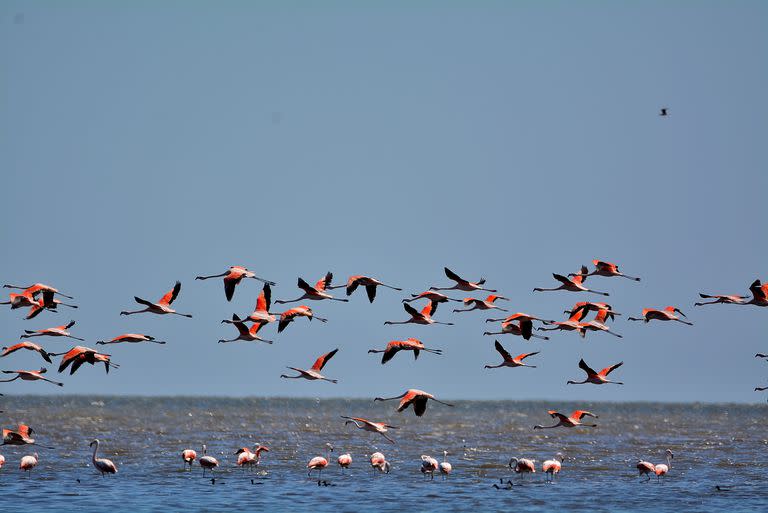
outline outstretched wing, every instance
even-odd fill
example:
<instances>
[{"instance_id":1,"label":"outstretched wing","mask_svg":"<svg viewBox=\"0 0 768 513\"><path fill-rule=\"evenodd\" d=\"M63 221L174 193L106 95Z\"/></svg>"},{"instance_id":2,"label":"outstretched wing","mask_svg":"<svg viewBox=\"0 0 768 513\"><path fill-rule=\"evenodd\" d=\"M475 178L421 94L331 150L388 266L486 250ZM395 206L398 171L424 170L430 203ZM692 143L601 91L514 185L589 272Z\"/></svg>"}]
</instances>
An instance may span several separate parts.
<instances>
[{"instance_id":1,"label":"outstretched wing","mask_svg":"<svg viewBox=\"0 0 768 513\"><path fill-rule=\"evenodd\" d=\"M338 352L338 348L332 351L321 356L316 360L310 370L318 371L322 370L328 361Z\"/></svg>"},{"instance_id":2,"label":"outstretched wing","mask_svg":"<svg viewBox=\"0 0 768 513\"><path fill-rule=\"evenodd\" d=\"M224 284L225 294L227 301L231 301L234 294L236 285L238 280L232 279L226 276L223 280Z\"/></svg>"},{"instance_id":3,"label":"outstretched wing","mask_svg":"<svg viewBox=\"0 0 768 513\"><path fill-rule=\"evenodd\" d=\"M576 410L571 413L571 414L570 418L574 418L578 420L582 419L583 417L587 416L595 418L598 418L598 416L588 411L580 410Z\"/></svg>"},{"instance_id":4,"label":"outstretched wing","mask_svg":"<svg viewBox=\"0 0 768 513\"><path fill-rule=\"evenodd\" d=\"M271 288L269 283L265 283L263 288L257 299L256 307L256 311L263 311L268 312L271 305Z\"/></svg>"},{"instance_id":5,"label":"outstretched wing","mask_svg":"<svg viewBox=\"0 0 768 513\"><path fill-rule=\"evenodd\" d=\"M529 340L531 338L533 330L533 322L527 319L525 320L520 320L519 325L521 332L521 334L525 340Z\"/></svg>"},{"instance_id":6,"label":"outstretched wing","mask_svg":"<svg viewBox=\"0 0 768 513\"><path fill-rule=\"evenodd\" d=\"M536 351L538 352L524 353L519 355L514 359L521 361L527 358L528 357L538 354L540 352Z\"/></svg>"},{"instance_id":7,"label":"outstretched wing","mask_svg":"<svg viewBox=\"0 0 768 513\"><path fill-rule=\"evenodd\" d=\"M383 352L381 363L384 364L391 360L397 353L401 349L398 344L388 344L384 353Z\"/></svg>"},{"instance_id":8,"label":"outstretched wing","mask_svg":"<svg viewBox=\"0 0 768 513\"><path fill-rule=\"evenodd\" d=\"M360 276L352 276L348 281L348 283L346 287L346 295L349 296L357 289L360 283Z\"/></svg>"},{"instance_id":9,"label":"outstretched wing","mask_svg":"<svg viewBox=\"0 0 768 513\"><path fill-rule=\"evenodd\" d=\"M438 302L434 301L431 301L430 304L425 307L422 311L422 314L426 312L429 316L433 316L434 315L436 311L438 306Z\"/></svg>"},{"instance_id":10,"label":"outstretched wing","mask_svg":"<svg viewBox=\"0 0 768 513\"><path fill-rule=\"evenodd\" d=\"M417 317L419 316L419 312L408 303L403 303L403 306L406 312L413 317Z\"/></svg>"},{"instance_id":11,"label":"outstretched wing","mask_svg":"<svg viewBox=\"0 0 768 513\"><path fill-rule=\"evenodd\" d=\"M605 368L601 370L599 374L605 376L609 375L612 371L618 368L623 365L623 361L613 365Z\"/></svg>"},{"instance_id":12,"label":"outstretched wing","mask_svg":"<svg viewBox=\"0 0 768 513\"><path fill-rule=\"evenodd\" d=\"M588 376L592 376L597 374L592 368L587 365L583 358L579 360L579 362L578 366L588 374Z\"/></svg>"},{"instance_id":13,"label":"outstretched wing","mask_svg":"<svg viewBox=\"0 0 768 513\"><path fill-rule=\"evenodd\" d=\"M365 286L367 294L370 303L373 303L376 296L377 289L377 285L373 284L372 284Z\"/></svg>"},{"instance_id":14,"label":"outstretched wing","mask_svg":"<svg viewBox=\"0 0 768 513\"><path fill-rule=\"evenodd\" d=\"M176 282L172 290L166 293L158 302L160 304L170 305L174 302L178 295L181 289L181 285L180 281L176 281Z\"/></svg>"},{"instance_id":15,"label":"outstretched wing","mask_svg":"<svg viewBox=\"0 0 768 513\"><path fill-rule=\"evenodd\" d=\"M553 277L557 280L566 285L570 285L572 283L571 280L566 277L565 276L553 273Z\"/></svg>"},{"instance_id":16,"label":"outstretched wing","mask_svg":"<svg viewBox=\"0 0 768 513\"><path fill-rule=\"evenodd\" d=\"M331 287L332 283L333 275L331 272L327 272L324 278L323 278L316 283L315 288L319 291L323 291Z\"/></svg>"},{"instance_id":17,"label":"outstretched wing","mask_svg":"<svg viewBox=\"0 0 768 513\"><path fill-rule=\"evenodd\" d=\"M428 398L425 396L419 396L414 399L413 404L414 411L416 415L420 417L423 416L426 410Z\"/></svg>"},{"instance_id":18,"label":"outstretched wing","mask_svg":"<svg viewBox=\"0 0 768 513\"><path fill-rule=\"evenodd\" d=\"M500 354L504 360L511 360L512 358L511 354L507 351L505 349L500 343L498 340L495 340L495 348Z\"/></svg>"},{"instance_id":19,"label":"outstretched wing","mask_svg":"<svg viewBox=\"0 0 768 513\"><path fill-rule=\"evenodd\" d=\"M299 277L297 281L297 286L303 290L307 293L311 293L315 292L315 289L308 284L303 278ZM318 284L320 283L319 281Z\"/></svg>"},{"instance_id":20,"label":"outstretched wing","mask_svg":"<svg viewBox=\"0 0 768 513\"><path fill-rule=\"evenodd\" d=\"M449 268L445 267L444 270L446 276L450 279L457 282L462 283L466 282L466 280L465 280L449 269Z\"/></svg>"}]
</instances>

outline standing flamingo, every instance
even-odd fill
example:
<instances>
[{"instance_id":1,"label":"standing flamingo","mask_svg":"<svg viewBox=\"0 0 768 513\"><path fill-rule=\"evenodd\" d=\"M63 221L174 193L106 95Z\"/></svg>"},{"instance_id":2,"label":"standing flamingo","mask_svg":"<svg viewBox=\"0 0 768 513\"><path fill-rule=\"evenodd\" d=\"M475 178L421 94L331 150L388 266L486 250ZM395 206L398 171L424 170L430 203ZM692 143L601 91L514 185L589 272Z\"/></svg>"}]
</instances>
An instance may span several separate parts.
<instances>
[{"instance_id":1,"label":"standing flamingo","mask_svg":"<svg viewBox=\"0 0 768 513\"><path fill-rule=\"evenodd\" d=\"M521 474L521 478L528 473L535 473L535 460L523 458L512 457L508 464L509 468L513 470L516 473Z\"/></svg>"},{"instance_id":2,"label":"standing flamingo","mask_svg":"<svg viewBox=\"0 0 768 513\"><path fill-rule=\"evenodd\" d=\"M346 285L332 286L326 288L331 289L346 287L346 295L349 296L360 286L364 286L370 303L373 303L376 296L377 287L381 286L398 291L402 291L402 288L400 288L385 284L374 278L362 275L355 275L349 277Z\"/></svg>"},{"instance_id":3,"label":"standing flamingo","mask_svg":"<svg viewBox=\"0 0 768 513\"><path fill-rule=\"evenodd\" d=\"M5 374L18 374L14 377L6 380L0 380L0 382L10 382L19 379L27 381L33 381L42 380L62 387L64 383L56 382L41 375L47 372L47 369L43 367L39 371L29 370L0 371Z\"/></svg>"},{"instance_id":4,"label":"standing flamingo","mask_svg":"<svg viewBox=\"0 0 768 513\"><path fill-rule=\"evenodd\" d=\"M259 444L255 444L253 452L247 447L243 447L234 454L238 456L237 465L245 468L246 466L252 469L260 464L260 457L262 452L269 452L268 448Z\"/></svg>"},{"instance_id":5,"label":"standing flamingo","mask_svg":"<svg viewBox=\"0 0 768 513\"><path fill-rule=\"evenodd\" d=\"M77 323L73 320L67 324L41 330L32 331L30 330L24 330L25 334L20 337L20 339L29 338L40 336L49 336L71 338L76 340L83 341L84 339L72 336L67 330Z\"/></svg>"},{"instance_id":6,"label":"standing flamingo","mask_svg":"<svg viewBox=\"0 0 768 513\"><path fill-rule=\"evenodd\" d=\"M35 452L33 455L27 455L23 457L20 461L20 467L19 465L20 470L28 472L28 477L31 476L31 471L38 463L38 453Z\"/></svg>"},{"instance_id":7,"label":"standing flamingo","mask_svg":"<svg viewBox=\"0 0 768 513\"><path fill-rule=\"evenodd\" d=\"M129 315L147 312L162 315L169 314L173 314L191 318L192 314L186 314L180 313L171 308L171 304L175 301L181 289L181 283L177 280L173 288L173 289L166 293L156 304L136 296L134 296L134 300L138 303L143 305L147 308L141 310L133 311L122 311L119 315Z\"/></svg>"},{"instance_id":8,"label":"standing flamingo","mask_svg":"<svg viewBox=\"0 0 768 513\"><path fill-rule=\"evenodd\" d=\"M642 460L638 460L636 467L639 473L639 477L644 475L647 477L647 481L650 480L650 474L655 473L655 465L647 461Z\"/></svg>"},{"instance_id":9,"label":"standing flamingo","mask_svg":"<svg viewBox=\"0 0 768 513\"><path fill-rule=\"evenodd\" d=\"M436 321L432 318L437 309L438 303L434 302L431 302L423 308L421 312L419 312L407 303L403 303L404 310L412 317L405 321L385 321L384 325L405 324L412 323L424 325L436 324L449 325L453 325L453 323Z\"/></svg>"},{"instance_id":10,"label":"standing flamingo","mask_svg":"<svg viewBox=\"0 0 768 513\"><path fill-rule=\"evenodd\" d=\"M668 473L671 468L671 461L674 455L670 449L665 450L666 460L666 464L660 464L654 465L653 470L657 477L657 481L659 481L660 477L664 476ZM638 468L640 471L640 463L638 463ZM648 475L648 479L650 479L650 475ZM641 469L641 474L644 473Z\"/></svg>"},{"instance_id":11,"label":"standing flamingo","mask_svg":"<svg viewBox=\"0 0 768 513\"><path fill-rule=\"evenodd\" d=\"M613 383L611 384L623 385L623 382L610 381L607 377L611 372L623 365L623 361L605 368L598 372L589 367L582 358L579 362L578 366L587 374L587 378L583 381L579 382L569 380L566 384L582 384L589 383L599 385Z\"/></svg>"},{"instance_id":12,"label":"standing flamingo","mask_svg":"<svg viewBox=\"0 0 768 513\"><path fill-rule=\"evenodd\" d=\"M229 340L221 339L217 342L221 343L225 343L239 341L260 341L271 345L273 341L260 338L257 334L265 324L263 323L254 323L249 329L241 319L236 314L232 314L232 321L223 320L222 323L228 322L236 327L239 333L237 337Z\"/></svg>"},{"instance_id":13,"label":"standing flamingo","mask_svg":"<svg viewBox=\"0 0 768 513\"><path fill-rule=\"evenodd\" d=\"M445 295L433 290L429 290L418 294L411 294L412 297L407 299L403 299L402 302L410 302L422 299L426 299L432 302L441 303L450 301L459 302L463 301L459 299L450 298Z\"/></svg>"},{"instance_id":14,"label":"standing flamingo","mask_svg":"<svg viewBox=\"0 0 768 513\"><path fill-rule=\"evenodd\" d=\"M426 455L421 455L421 463L420 470L425 476L429 475L431 480L435 479L434 478L434 472L438 470L439 466L438 461L434 458L430 456Z\"/></svg>"},{"instance_id":15,"label":"standing flamingo","mask_svg":"<svg viewBox=\"0 0 768 513\"><path fill-rule=\"evenodd\" d=\"M107 474L117 474L117 468L115 464L110 460L105 458L97 458L97 454L99 447L100 443L98 439L94 439L88 446L94 447L92 458L92 462L95 469L99 471L103 477Z\"/></svg>"},{"instance_id":16,"label":"standing flamingo","mask_svg":"<svg viewBox=\"0 0 768 513\"><path fill-rule=\"evenodd\" d=\"M553 459L548 460L544 461L542 465L542 469L545 473L549 481L554 481L556 475L558 475L562 467L562 463L566 457L562 453L558 452Z\"/></svg>"},{"instance_id":17,"label":"standing flamingo","mask_svg":"<svg viewBox=\"0 0 768 513\"><path fill-rule=\"evenodd\" d=\"M601 295L608 296L610 295L607 293L593 290L586 288L583 284L586 280L587 267L583 266L581 268L581 273L573 276L573 278L569 278L558 274L553 273L553 277L558 281L561 282L561 286L554 288L534 288L533 291L552 291L563 290L573 292L590 292Z\"/></svg>"},{"instance_id":18,"label":"standing flamingo","mask_svg":"<svg viewBox=\"0 0 768 513\"><path fill-rule=\"evenodd\" d=\"M256 279L266 284L275 285L275 283L258 277L253 272L242 266L231 266L228 271L220 274L207 276L197 276L194 280L206 280L212 278L223 277L224 288L227 301L231 301L235 291L236 286L245 278Z\"/></svg>"},{"instance_id":19,"label":"standing flamingo","mask_svg":"<svg viewBox=\"0 0 768 513\"><path fill-rule=\"evenodd\" d=\"M283 304L297 302L304 299L315 300L322 300L326 299L344 302L348 302L348 299L340 298L335 298L325 291L331 288L333 274L329 271L325 277L316 282L314 287L308 284L305 280L300 277L298 279L297 286L304 291L304 295L292 300L278 300L274 302L277 304Z\"/></svg>"},{"instance_id":20,"label":"standing flamingo","mask_svg":"<svg viewBox=\"0 0 768 513\"><path fill-rule=\"evenodd\" d=\"M550 429L560 427L560 426L570 428L579 426L592 427L598 427L594 424L583 424L581 419L586 416L597 418L599 417L590 412L582 410L577 410L573 412L568 417L554 410L551 410L547 412L553 418L557 418L558 422L554 425L550 426L535 425L533 429Z\"/></svg>"},{"instance_id":21,"label":"standing flamingo","mask_svg":"<svg viewBox=\"0 0 768 513\"><path fill-rule=\"evenodd\" d=\"M444 271L446 276L451 280L457 283L451 287L430 287L430 290L460 290L469 292L479 290L488 291L486 292L496 293L497 291L493 289L483 288L482 285L484 285L486 280L482 278L476 282L470 282L462 278L445 266Z\"/></svg>"},{"instance_id":22,"label":"standing flamingo","mask_svg":"<svg viewBox=\"0 0 768 513\"><path fill-rule=\"evenodd\" d=\"M24 341L13 345L9 347L3 347L2 350L3 351L0 357L4 357L9 355L19 350L24 349L36 352L40 354L45 361L52 363L50 356L41 346L28 341Z\"/></svg>"},{"instance_id":23,"label":"standing flamingo","mask_svg":"<svg viewBox=\"0 0 768 513\"><path fill-rule=\"evenodd\" d=\"M334 450L332 445L330 443L326 443L327 453L327 457L319 456L314 457L308 462L307 467L309 469L308 476L311 476L311 472L314 470L318 470L318 485L320 482L321 474L323 469L327 467L330 457L330 453Z\"/></svg>"},{"instance_id":24,"label":"standing flamingo","mask_svg":"<svg viewBox=\"0 0 768 513\"><path fill-rule=\"evenodd\" d=\"M338 348L330 352L319 356L311 368L307 370L291 367L286 367L299 373L300 374L295 376L281 375L280 378L297 379L301 378L309 380L324 380L333 383L337 383L338 380L326 378L320 372L329 360L337 353Z\"/></svg>"},{"instance_id":25,"label":"standing flamingo","mask_svg":"<svg viewBox=\"0 0 768 513\"><path fill-rule=\"evenodd\" d=\"M489 295L485 300L474 298L464 298L463 303L466 305L472 305L472 308L462 309L454 309L453 312L467 312L475 310L486 310L495 309L506 312L507 310L494 304L496 300L503 300L508 301L509 299L503 296L493 295Z\"/></svg>"},{"instance_id":26,"label":"standing flamingo","mask_svg":"<svg viewBox=\"0 0 768 513\"><path fill-rule=\"evenodd\" d=\"M143 334L126 333L118 336L108 341L97 341L96 345L102 345L124 343L135 343L148 342L158 344L166 344L166 342L158 340L151 336Z\"/></svg>"},{"instance_id":27,"label":"standing flamingo","mask_svg":"<svg viewBox=\"0 0 768 513\"><path fill-rule=\"evenodd\" d=\"M447 455L448 453L445 449L443 452L444 456L443 461L439 465L439 469L444 479L446 479L447 475L452 472L452 466L447 460Z\"/></svg>"},{"instance_id":28,"label":"standing flamingo","mask_svg":"<svg viewBox=\"0 0 768 513\"><path fill-rule=\"evenodd\" d=\"M196 451L190 449L186 449L182 451L182 459L184 463L185 469L188 464L189 468L191 472L193 463L197 457Z\"/></svg>"},{"instance_id":29,"label":"standing flamingo","mask_svg":"<svg viewBox=\"0 0 768 513\"><path fill-rule=\"evenodd\" d=\"M581 276L585 277L594 275L606 277L612 277L617 276L622 277L636 281L640 281L640 278L627 275L620 272L617 265L612 263L598 260L594 260L592 261L595 266L595 270L589 273L584 274L587 268L582 267L582 273L578 274L569 274L569 276Z\"/></svg>"},{"instance_id":30,"label":"standing flamingo","mask_svg":"<svg viewBox=\"0 0 768 513\"><path fill-rule=\"evenodd\" d=\"M278 333L280 333L292 322L298 317L307 317L311 322L313 318L325 323L328 319L319 317L315 315L310 307L303 305L301 305L285 311L280 314L280 320L278 326Z\"/></svg>"},{"instance_id":31,"label":"standing flamingo","mask_svg":"<svg viewBox=\"0 0 768 513\"><path fill-rule=\"evenodd\" d=\"M751 304L757 306L764 307L768 307L768 283L761 284L761 280L757 279L750 285L749 289L753 296L751 300L741 304Z\"/></svg>"},{"instance_id":32,"label":"standing flamingo","mask_svg":"<svg viewBox=\"0 0 768 513\"><path fill-rule=\"evenodd\" d=\"M371 432L378 433L390 442L394 444L396 442L385 434L390 429L398 429L397 427L381 422L374 422L364 418L341 416L341 418L346 419L345 426L352 423L359 429L362 429Z\"/></svg>"},{"instance_id":33,"label":"standing flamingo","mask_svg":"<svg viewBox=\"0 0 768 513\"><path fill-rule=\"evenodd\" d=\"M384 364L391 360L399 351L413 351L415 361L419 357L420 351L424 351L435 354L441 355L443 350L426 348L420 340L413 338L409 338L401 341L399 340L390 341L384 350L369 349L368 353L383 353L381 363Z\"/></svg>"},{"instance_id":34,"label":"standing flamingo","mask_svg":"<svg viewBox=\"0 0 768 513\"><path fill-rule=\"evenodd\" d=\"M662 310L646 308L642 310L642 318L628 317L628 320L633 321L643 321L646 323L651 320L668 321L675 321L692 326L693 323L685 321L676 316L675 312L687 318L684 313L674 306L667 306Z\"/></svg>"},{"instance_id":35,"label":"standing flamingo","mask_svg":"<svg viewBox=\"0 0 768 513\"><path fill-rule=\"evenodd\" d=\"M348 469L352 462L352 459L351 454L347 453L341 455L337 458L337 462L341 469L343 474L344 469Z\"/></svg>"},{"instance_id":36,"label":"standing flamingo","mask_svg":"<svg viewBox=\"0 0 768 513\"><path fill-rule=\"evenodd\" d=\"M0 470L1 470L5 463L5 458L4 456L0 454Z\"/></svg>"},{"instance_id":37,"label":"standing flamingo","mask_svg":"<svg viewBox=\"0 0 768 513\"><path fill-rule=\"evenodd\" d=\"M401 412L412 405L416 416L423 416L426 410L428 400L430 399L450 407L453 407L453 405L439 400L429 393L416 389L410 389L399 396L388 398L375 397L374 402L381 401L385 401L401 399L396 410L397 412Z\"/></svg>"},{"instance_id":38,"label":"standing flamingo","mask_svg":"<svg viewBox=\"0 0 768 513\"><path fill-rule=\"evenodd\" d=\"M213 474L214 469L219 466L219 462L215 457L207 455L207 446L203 443L202 450L203 456L199 459L199 463L203 470L203 477L205 477L205 471L208 470Z\"/></svg>"},{"instance_id":39,"label":"standing flamingo","mask_svg":"<svg viewBox=\"0 0 768 513\"><path fill-rule=\"evenodd\" d=\"M382 452L376 452L370 455L370 464L375 474L376 469L381 473L389 473L391 468L390 464L386 459Z\"/></svg>"},{"instance_id":40,"label":"standing flamingo","mask_svg":"<svg viewBox=\"0 0 768 513\"><path fill-rule=\"evenodd\" d=\"M524 364L523 360L528 357L538 354L540 352L523 353L513 358L510 353L506 351L497 339L494 344L497 352L502 356L503 360L499 365L486 365L483 367L487 369L505 367L529 367L534 368L537 366Z\"/></svg>"}]
</instances>

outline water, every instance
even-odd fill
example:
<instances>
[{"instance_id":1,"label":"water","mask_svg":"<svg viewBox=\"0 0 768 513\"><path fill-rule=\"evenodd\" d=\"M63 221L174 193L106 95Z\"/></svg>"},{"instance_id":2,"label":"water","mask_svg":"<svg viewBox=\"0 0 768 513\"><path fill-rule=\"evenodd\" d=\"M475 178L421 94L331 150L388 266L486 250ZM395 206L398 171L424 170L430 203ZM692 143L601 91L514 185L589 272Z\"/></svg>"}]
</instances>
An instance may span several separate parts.
<instances>
[{"instance_id":1,"label":"water","mask_svg":"<svg viewBox=\"0 0 768 513\"><path fill-rule=\"evenodd\" d=\"M0 505L7 511L79 510L103 512L107 506L136 511L306 510L351 512L370 507L378 511L485 510L546 511L701 511L768 511L767 406L629 403L557 404L563 411L583 406L599 415L598 429L532 431L532 425L552 422L545 411L554 405L536 402L487 402L457 401L455 409L430 402L425 418L416 418L411 410L397 415L393 404L353 400L184 398L61 397L4 397L0 402L3 428L25 421L37 431L37 441L56 449L37 449L41 462L29 478L17 469L20 458L35 451L29 447L1 447L7 465L0 471ZM568 456L557 482L549 486L540 472L521 479L506 468L510 456L535 458L538 466L560 450ZM191 472L182 470L181 451L187 447L199 451L204 442L221 464L215 484L203 478L198 464ZM675 453L670 475L660 484L639 480L634 465L638 457L662 464L666 447ZM401 428L390 432L397 443L392 445L378 435L345 426L339 415L361 416L390 422ZM421 453L441 459L445 449L455 471L446 479L425 480L419 471ZM257 471L249 473L235 467L235 449L257 443L270 447ZM102 479L90 465L89 443L95 437L102 441L103 454L119 466L119 474ZM335 445L332 462L322 477L334 486L318 486L316 478L308 478L305 465L312 456L325 455L325 442ZM373 475L366 456L377 449L385 453L393 468L389 475ZM335 464L335 455L351 452L353 465L343 475ZM512 490L493 489L500 478L516 483ZM732 487L729 491L717 492L715 485Z\"/></svg>"}]
</instances>

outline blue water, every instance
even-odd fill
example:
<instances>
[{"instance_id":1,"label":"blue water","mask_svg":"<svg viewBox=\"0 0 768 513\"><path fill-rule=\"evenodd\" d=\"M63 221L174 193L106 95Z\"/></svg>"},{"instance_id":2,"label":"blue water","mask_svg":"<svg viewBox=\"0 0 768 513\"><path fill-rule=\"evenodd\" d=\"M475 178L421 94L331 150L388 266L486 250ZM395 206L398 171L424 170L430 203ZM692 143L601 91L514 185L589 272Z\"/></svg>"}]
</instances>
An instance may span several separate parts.
<instances>
[{"instance_id":1,"label":"blue water","mask_svg":"<svg viewBox=\"0 0 768 513\"><path fill-rule=\"evenodd\" d=\"M54 449L0 446L7 463L0 473L0 503L3 511L104 511L108 508L138 511L306 510L325 511L431 511L439 508L449 511L496 510L535 511L768 511L768 406L626 403L603 403L556 406L585 407L599 415L599 429L532 431L533 424L549 424L548 403L457 401L455 409L431 403L424 418L416 418L410 410L397 414L393 404L358 400L69 397L16 397L0 398L2 427L11 427L22 421L35 428L37 441ZM520 478L506 467L511 456L534 458L539 465L559 451L568 455L556 483L546 484L542 472ZM199 451L204 442L221 464L213 484L196 464L192 472L182 470L181 451L187 447ZM397 443L393 445L377 435L346 426L340 415L363 416L400 426L390 432ZM634 465L638 458L662 464L667 447L675 453L671 471L662 482L639 480ZM445 449L455 471L446 479L426 480L418 470L422 453L441 459ZM245 472L235 466L235 450L257 443L270 447L257 471ZM102 441L103 455L118 464L119 474L103 478L91 467L89 443L94 437ZM325 442L335 445L332 463L322 476L331 486L318 486L316 478L307 478L306 463L312 456L325 455ZM373 475L366 456L377 450L385 453L393 468L389 475ZM20 458L37 450L41 462L29 478L17 468ZM335 464L336 455L351 452L353 466L343 474ZM511 491L492 488L501 479L515 483ZM715 485L731 487L718 493Z\"/></svg>"}]
</instances>

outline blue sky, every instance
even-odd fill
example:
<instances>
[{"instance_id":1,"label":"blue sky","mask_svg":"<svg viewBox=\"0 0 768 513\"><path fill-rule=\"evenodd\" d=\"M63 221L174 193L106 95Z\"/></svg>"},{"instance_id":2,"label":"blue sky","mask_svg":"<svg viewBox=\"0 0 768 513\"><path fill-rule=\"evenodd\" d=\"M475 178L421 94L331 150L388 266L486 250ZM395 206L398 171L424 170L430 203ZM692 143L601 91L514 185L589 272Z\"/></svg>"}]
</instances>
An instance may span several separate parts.
<instances>
[{"instance_id":1,"label":"blue sky","mask_svg":"<svg viewBox=\"0 0 768 513\"><path fill-rule=\"evenodd\" d=\"M0 311L3 346L16 340L23 329L39 329L77 319L73 332L89 342L128 332L147 333L169 341L168 346L111 346L113 357L122 366L115 374L88 367L65 379L64 390L41 383L4 383L3 393L187 394L375 397L418 387L449 398L764 402L753 386L768 384L768 367L752 355L765 350L766 308L729 306L693 307L698 292L743 293L755 278L766 280L765 141L768 137L766 5L756 2L560 2L411 3L196 2L7 2L0 4L0 182L5 219L0 228L2 283L45 281L76 297L80 308L23 321L21 311ZM295 298L297 275L313 282L330 269L341 282L350 274L369 274L414 293L446 283L443 265L471 279L481 277L511 299L507 308L552 318L587 295L562 292L534 295L533 286L552 287L551 272L570 273L595 258L614 261L643 282L595 277L587 283L609 292L616 311L636 315L644 307L679 306L696 326L615 322L623 340L601 334L555 333L549 342L526 342L510 335L499 338L513 354L540 349L535 369L482 369L485 363L499 363L481 311L454 315L443 304L436 316L457 326L383 326L383 320L405 318L398 293L383 289L373 306L359 293L347 304L311 303L328 324L297 322L278 336L273 325L262 330L275 345L216 344L235 332L219 320L251 311L260 288L256 281L242 285L228 304L219 281L194 282L194 277L242 264L277 282L274 298ZM133 295L158 299L178 278L183 284L177 309L194 313L194 319L117 315L134 306ZM402 354L383 367L367 350L411 335L445 351L443 357L425 354L416 362ZM278 379L287 366L308 367L315 357L336 347L341 349L324 371L339 384ZM616 376L625 387L565 386L567 379L583 379L577 364L581 357L597 369L624 360ZM1 369L36 368L42 361L32 353L0 359ZM60 339L39 339L50 352L64 351L73 345ZM667 119L657 115L660 106L671 108Z\"/></svg>"}]
</instances>

